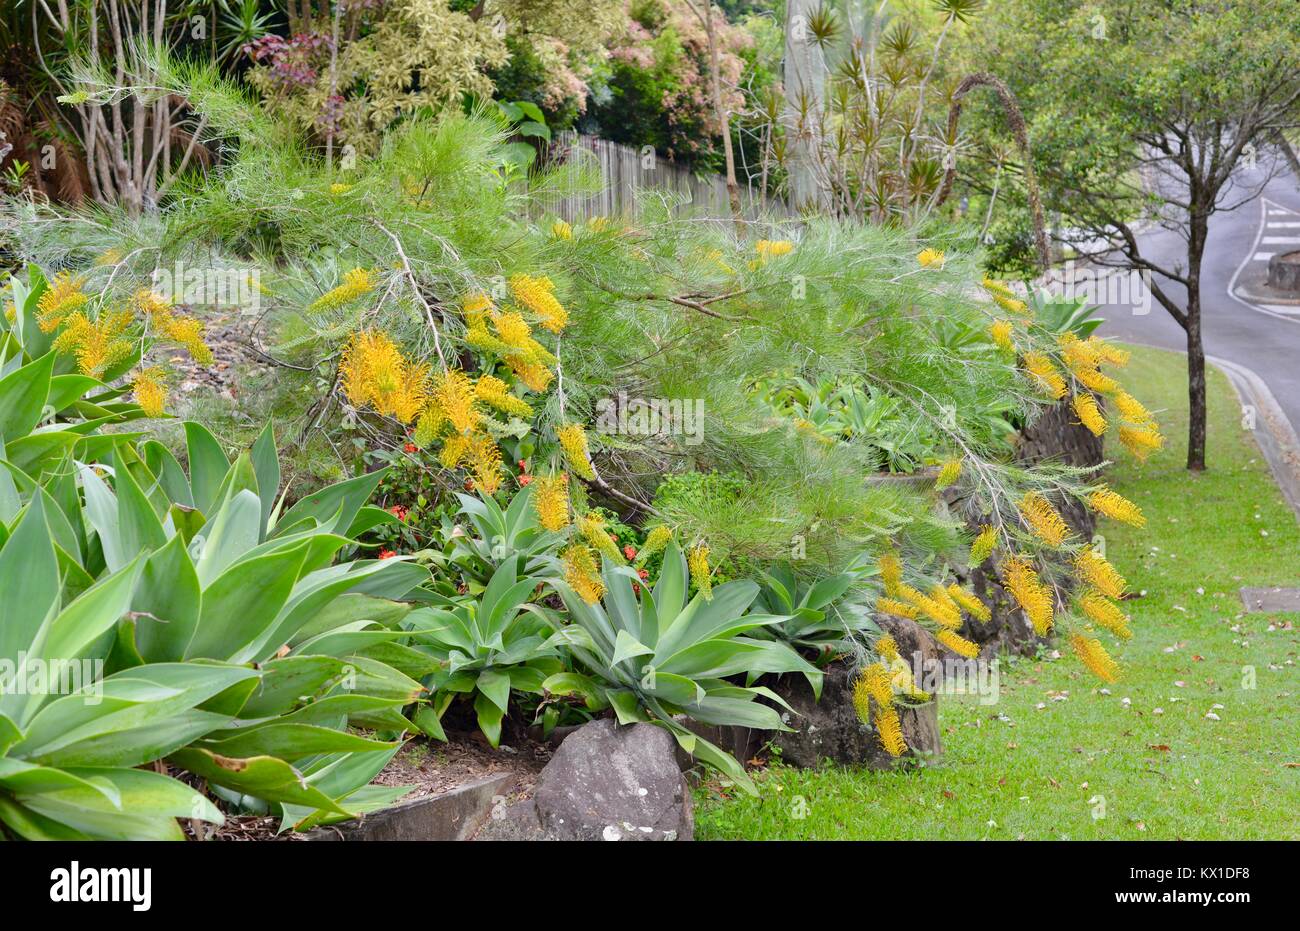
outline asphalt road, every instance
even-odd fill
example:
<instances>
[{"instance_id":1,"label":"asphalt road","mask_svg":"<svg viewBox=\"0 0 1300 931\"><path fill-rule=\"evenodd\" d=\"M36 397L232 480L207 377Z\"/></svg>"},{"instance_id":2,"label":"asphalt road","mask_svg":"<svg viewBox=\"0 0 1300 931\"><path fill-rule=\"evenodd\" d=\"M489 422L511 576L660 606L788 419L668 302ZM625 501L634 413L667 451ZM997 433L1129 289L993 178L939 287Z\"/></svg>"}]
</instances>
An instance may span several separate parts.
<instances>
[{"instance_id":1,"label":"asphalt road","mask_svg":"<svg viewBox=\"0 0 1300 931\"><path fill-rule=\"evenodd\" d=\"M1202 271L1203 338L1206 353L1251 369L1264 381L1295 428L1300 429L1300 305L1254 304L1234 295L1233 282L1250 280L1266 266L1268 254L1300 250L1300 184L1295 176L1284 171L1267 182L1260 197L1212 216ZM1106 320L1099 332L1119 339L1171 349L1186 350L1186 333L1153 297L1145 301L1131 289L1098 285L1100 313ZM1144 253L1158 264L1170 267L1185 266L1185 241L1176 233L1154 227L1140 237ZM1241 170L1243 186L1252 183L1251 170ZM1176 285L1169 289L1181 301L1185 293ZM1147 314L1140 313L1144 304L1150 305ZM1262 172L1252 180L1257 188Z\"/></svg>"}]
</instances>

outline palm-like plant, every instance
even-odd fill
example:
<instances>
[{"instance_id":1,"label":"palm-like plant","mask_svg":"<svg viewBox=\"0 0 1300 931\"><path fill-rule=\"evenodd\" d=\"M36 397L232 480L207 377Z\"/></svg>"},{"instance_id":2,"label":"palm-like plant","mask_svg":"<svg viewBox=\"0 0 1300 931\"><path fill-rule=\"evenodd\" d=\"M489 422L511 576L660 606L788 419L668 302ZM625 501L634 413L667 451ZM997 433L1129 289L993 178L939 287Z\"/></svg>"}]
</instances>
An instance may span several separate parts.
<instances>
[{"instance_id":1,"label":"palm-like plant","mask_svg":"<svg viewBox=\"0 0 1300 931\"><path fill-rule=\"evenodd\" d=\"M757 701L762 697L788 709L783 700L765 686L737 685L727 678L744 674L752 681L763 673L802 672L819 691L821 674L784 643L748 635L791 620L780 614L745 614L758 595L758 586L752 581L733 581L713 589L711 600L698 593L689 602L687 562L675 542L665 551L662 570L653 591L643 587L638 596L632 586L639 581L633 570L606 563L602 572L606 593L601 603L587 604L564 580L551 581L571 615L572 623L558 631L555 640L563 642L587 673L567 672L551 676L542 686L553 695L580 695L589 709L611 708L621 724L648 721L667 728L687 752L722 771L747 790L755 790L739 761L685 726L683 716L708 725L735 725L766 730L789 730L777 708Z\"/></svg>"}]
</instances>

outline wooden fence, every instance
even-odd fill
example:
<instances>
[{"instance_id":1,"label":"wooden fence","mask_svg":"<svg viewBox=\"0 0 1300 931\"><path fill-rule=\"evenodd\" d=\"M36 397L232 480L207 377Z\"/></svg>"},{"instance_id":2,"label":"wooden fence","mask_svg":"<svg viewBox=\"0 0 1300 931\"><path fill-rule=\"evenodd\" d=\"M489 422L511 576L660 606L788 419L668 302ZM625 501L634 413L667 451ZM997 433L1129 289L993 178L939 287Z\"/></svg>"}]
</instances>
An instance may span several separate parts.
<instances>
[{"instance_id":1,"label":"wooden fence","mask_svg":"<svg viewBox=\"0 0 1300 931\"><path fill-rule=\"evenodd\" d=\"M600 192L590 196L581 192L561 193L547 200L547 209L567 220L578 221L600 216L636 215L638 198L650 191L665 192L676 201L676 211L722 220L732 218L725 178L718 175L702 176L660 156L649 146L638 149L596 137L570 132L557 133L551 148L552 160L585 159L597 168L603 181ZM768 197L765 202L757 190L742 185L740 192L742 211L746 218L759 219L765 216L789 216L790 212L783 199Z\"/></svg>"}]
</instances>

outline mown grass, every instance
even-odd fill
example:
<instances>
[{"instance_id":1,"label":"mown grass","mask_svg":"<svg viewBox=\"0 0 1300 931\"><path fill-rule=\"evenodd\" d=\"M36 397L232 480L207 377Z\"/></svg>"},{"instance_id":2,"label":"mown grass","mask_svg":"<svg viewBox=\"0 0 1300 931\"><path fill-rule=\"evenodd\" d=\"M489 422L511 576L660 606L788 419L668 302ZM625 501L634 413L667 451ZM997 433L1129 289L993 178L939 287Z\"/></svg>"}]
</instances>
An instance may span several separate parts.
<instances>
[{"instance_id":1,"label":"mown grass","mask_svg":"<svg viewBox=\"0 0 1300 931\"><path fill-rule=\"evenodd\" d=\"M946 756L942 765L908 772L876 772L839 767L806 772L774 764L758 777L760 796L755 799L706 785L697 794L697 836L702 839L831 838L860 839L1300 839L1300 679L1297 675L1300 615L1244 614L1237 589L1245 585L1300 585L1300 524L1279 493L1254 442L1241 427L1237 398L1222 372L1211 371L1209 383L1209 472L1194 476L1183 470L1187 413L1185 360L1177 354L1137 347L1124 381L1159 416L1169 443L1142 466L1114 444L1109 480L1115 489L1140 504L1149 521L1142 531L1105 521L1108 555L1142 597L1126 602L1136 636L1125 644L1109 644L1125 671L1109 692L1068 653L1003 662L999 703L988 707L971 698L944 698L939 709Z\"/></svg>"}]
</instances>

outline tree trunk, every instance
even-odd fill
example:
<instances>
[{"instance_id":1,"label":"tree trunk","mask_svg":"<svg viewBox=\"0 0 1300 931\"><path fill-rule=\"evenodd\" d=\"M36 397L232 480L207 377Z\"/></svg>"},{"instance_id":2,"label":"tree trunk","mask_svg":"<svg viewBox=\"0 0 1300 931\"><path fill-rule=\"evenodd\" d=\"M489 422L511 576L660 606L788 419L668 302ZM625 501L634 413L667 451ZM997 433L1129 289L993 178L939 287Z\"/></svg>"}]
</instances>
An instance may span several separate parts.
<instances>
[{"instance_id":1,"label":"tree trunk","mask_svg":"<svg viewBox=\"0 0 1300 931\"><path fill-rule=\"evenodd\" d=\"M735 169L735 162L730 132L729 114L724 106L721 87L720 66L720 51L713 16L713 0L704 0L706 33L709 45L711 88L713 103L723 142L726 184L731 212L739 234L743 236L745 229Z\"/></svg>"},{"instance_id":2,"label":"tree trunk","mask_svg":"<svg viewBox=\"0 0 1300 931\"><path fill-rule=\"evenodd\" d=\"M1200 273L1208 229L1208 213L1193 209L1188 252L1189 266L1187 294L1186 325L1188 365L1189 412L1187 469L1194 472L1204 471L1206 467L1206 438L1207 426L1205 360L1201 328L1201 302Z\"/></svg>"}]
</instances>

